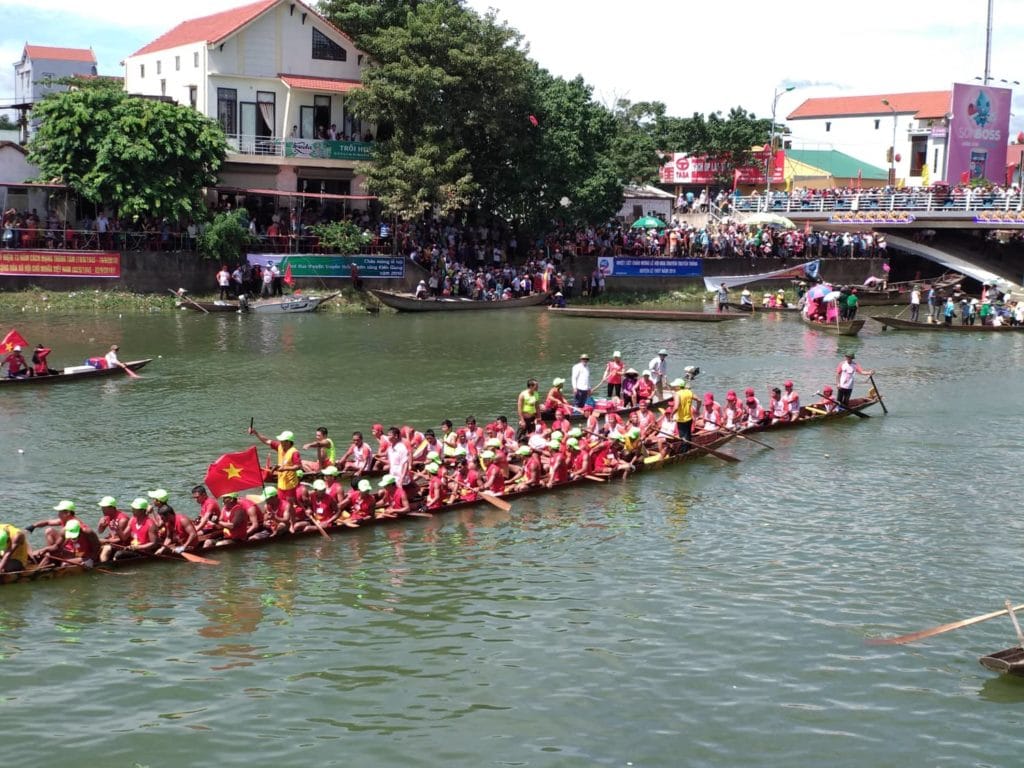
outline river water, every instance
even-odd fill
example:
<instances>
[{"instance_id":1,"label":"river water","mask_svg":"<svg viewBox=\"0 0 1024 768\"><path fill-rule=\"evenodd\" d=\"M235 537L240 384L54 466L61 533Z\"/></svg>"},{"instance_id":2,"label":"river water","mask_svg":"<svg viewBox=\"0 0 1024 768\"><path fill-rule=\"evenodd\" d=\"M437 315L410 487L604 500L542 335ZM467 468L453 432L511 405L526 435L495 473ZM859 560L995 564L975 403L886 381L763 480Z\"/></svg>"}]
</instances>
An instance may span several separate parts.
<instances>
[{"instance_id":1,"label":"river water","mask_svg":"<svg viewBox=\"0 0 1024 768\"><path fill-rule=\"evenodd\" d=\"M292 428L305 441L322 424L340 444L375 421L435 426L445 417L510 415L526 377L566 377L581 351L590 353L596 378L614 348L639 370L664 345L674 376L688 363L702 367L696 391L765 387L791 377L806 400L828 382L843 349L874 370L890 415L762 436L775 450L735 440L729 447L743 462L727 465L710 458L616 482L516 501L508 515L490 507L218 556L220 567L171 563L2 589L0 608L5 753L26 765L523 766L1004 766L1017 764L1024 684L987 673L976 658L1012 644L1015 632L1005 618L908 646L867 647L866 637L901 633L1001 608L1004 598L1024 598L1012 575L1021 563L1020 479L1023 336L940 336L887 331L871 322L854 341L824 336L789 317L758 316L713 325L554 318L537 309L475 316L203 316L185 312L123 317L6 316L0 325L55 348L51 363L68 366L119 342L122 359L160 356L135 380L119 377L68 386L7 388L0 393L0 458L5 520L26 525L67 496L95 523L98 497L110 493L122 503L157 486L168 488L178 509L195 512L187 492L217 455L249 446L249 418L266 434Z\"/></svg>"}]
</instances>

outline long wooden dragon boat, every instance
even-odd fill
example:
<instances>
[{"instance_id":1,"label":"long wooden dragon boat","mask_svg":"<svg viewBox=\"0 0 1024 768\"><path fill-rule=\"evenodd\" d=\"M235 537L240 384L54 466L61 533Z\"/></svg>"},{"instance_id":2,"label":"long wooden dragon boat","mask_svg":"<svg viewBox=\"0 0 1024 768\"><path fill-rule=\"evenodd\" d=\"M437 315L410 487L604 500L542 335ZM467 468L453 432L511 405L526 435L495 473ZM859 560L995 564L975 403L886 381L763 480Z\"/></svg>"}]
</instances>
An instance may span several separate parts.
<instances>
[{"instance_id":1,"label":"long wooden dragon boat","mask_svg":"<svg viewBox=\"0 0 1024 768\"><path fill-rule=\"evenodd\" d=\"M54 374L45 376L32 376L20 378L0 378L0 386L34 385L64 383L126 374L120 366L99 369L88 366L77 366ZM123 363L127 368L133 371L140 369L150 362L152 358Z\"/></svg>"}]
</instances>

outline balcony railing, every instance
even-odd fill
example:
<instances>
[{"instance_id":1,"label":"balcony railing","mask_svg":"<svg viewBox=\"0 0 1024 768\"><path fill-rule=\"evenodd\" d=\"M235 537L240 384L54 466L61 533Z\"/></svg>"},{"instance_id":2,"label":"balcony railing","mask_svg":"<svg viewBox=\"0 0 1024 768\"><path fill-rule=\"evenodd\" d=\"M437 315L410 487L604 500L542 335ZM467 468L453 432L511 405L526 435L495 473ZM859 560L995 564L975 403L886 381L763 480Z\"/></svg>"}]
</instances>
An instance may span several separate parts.
<instances>
[{"instance_id":1,"label":"balcony railing","mask_svg":"<svg viewBox=\"0 0 1024 768\"><path fill-rule=\"evenodd\" d=\"M331 160L370 161L373 146L372 142L290 138L270 137L233 134L227 136L229 151L244 155L274 157L287 157Z\"/></svg>"},{"instance_id":2,"label":"balcony railing","mask_svg":"<svg viewBox=\"0 0 1024 768\"><path fill-rule=\"evenodd\" d=\"M790 214L807 214L841 212L915 212L977 214L989 212L1021 212L1024 207L1024 196L1020 193L1001 192L981 190L949 191L908 191L894 192L868 190L852 194L825 194L819 193L801 194L771 193L769 197L757 195L734 198L732 207L738 213L768 212Z\"/></svg>"}]
</instances>

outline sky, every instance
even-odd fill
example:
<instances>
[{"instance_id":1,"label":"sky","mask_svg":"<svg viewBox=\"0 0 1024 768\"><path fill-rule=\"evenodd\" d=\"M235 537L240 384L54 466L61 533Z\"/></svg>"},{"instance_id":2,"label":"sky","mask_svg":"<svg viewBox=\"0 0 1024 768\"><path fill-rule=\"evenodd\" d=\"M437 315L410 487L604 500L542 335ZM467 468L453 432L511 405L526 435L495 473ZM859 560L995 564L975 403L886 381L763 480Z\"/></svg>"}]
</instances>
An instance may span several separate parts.
<instances>
[{"instance_id":1,"label":"sky","mask_svg":"<svg viewBox=\"0 0 1024 768\"><path fill-rule=\"evenodd\" d=\"M779 98L777 114L781 119L809 97L876 94L949 89L951 82L970 82L984 74L987 0L859 0L855 3L806 0L770 3L741 0L698 2L691 0L649 0L636 4L590 0L469 0L469 6L483 13L492 8L499 18L522 33L534 60L554 74L570 78L580 74L594 88L595 98L610 105L618 99L665 102L670 114L685 116L742 107L761 117L770 116L775 90L797 86ZM245 4L247 0L178 0L169 4L134 0L32 0L0 0L5 23L0 31L0 104L13 98L13 68L26 42L42 45L94 48L102 74L122 75L121 60L179 22ZM1015 80L1011 136L1024 129L1024 60L1020 58L1018 41L1024 39L1024 0L994 0L991 72L994 82Z\"/></svg>"}]
</instances>

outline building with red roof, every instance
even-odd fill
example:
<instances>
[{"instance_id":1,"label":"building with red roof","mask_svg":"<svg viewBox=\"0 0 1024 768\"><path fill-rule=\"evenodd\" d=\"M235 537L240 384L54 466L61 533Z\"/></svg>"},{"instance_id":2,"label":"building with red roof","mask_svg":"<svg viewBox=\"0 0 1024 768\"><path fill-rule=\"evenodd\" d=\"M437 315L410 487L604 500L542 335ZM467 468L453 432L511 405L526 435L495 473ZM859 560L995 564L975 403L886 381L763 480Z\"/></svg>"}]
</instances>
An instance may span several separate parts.
<instances>
[{"instance_id":1,"label":"building with red roof","mask_svg":"<svg viewBox=\"0 0 1024 768\"><path fill-rule=\"evenodd\" d=\"M94 52L90 49L45 46L26 43L20 60L14 64L15 74L15 95L12 107L24 115L31 111L32 106L49 93L66 90L66 86L50 83L60 79L75 76L97 76L97 62ZM21 136L24 142L33 131L36 125L30 121L22 121L27 131Z\"/></svg>"},{"instance_id":2,"label":"building with red roof","mask_svg":"<svg viewBox=\"0 0 1024 768\"><path fill-rule=\"evenodd\" d=\"M374 127L362 123L349 109L346 95L360 87L361 71L368 60L348 36L300 0L259 0L218 13L184 21L128 56L123 63L126 90L131 93L165 97L194 108L219 123L229 139L229 157L220 174L220 185L236 189L278 190L288 193L351 194L361 192L361 180L355 172L357 162L369 159Z\"/></svg>"},{"instance_id":3,"label":"building with red roof","mask_svg":"<svg viewBox=\"0 0 1024 768\"><path fill-rule=\"evenodd\" d=\"M833 149L851 156L871 165L893 169L896 183L910 186L925 185L941 179L946 163L946 149L953 90L949 90L810 98L804 101L787 116L790 132L788 139L794 148L821 150Z\"/></svg>"}]
</instances>

